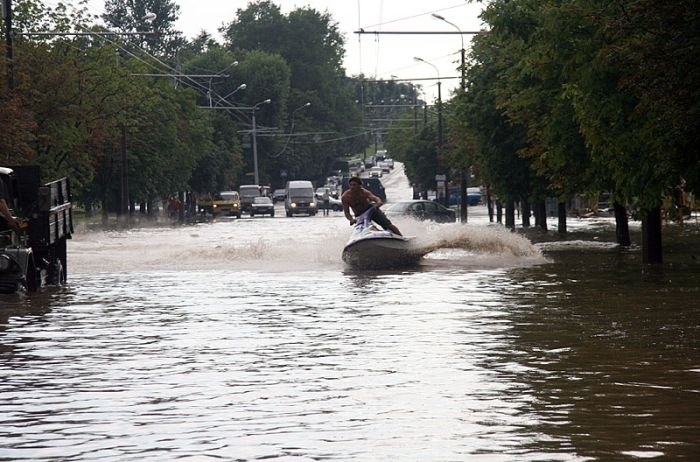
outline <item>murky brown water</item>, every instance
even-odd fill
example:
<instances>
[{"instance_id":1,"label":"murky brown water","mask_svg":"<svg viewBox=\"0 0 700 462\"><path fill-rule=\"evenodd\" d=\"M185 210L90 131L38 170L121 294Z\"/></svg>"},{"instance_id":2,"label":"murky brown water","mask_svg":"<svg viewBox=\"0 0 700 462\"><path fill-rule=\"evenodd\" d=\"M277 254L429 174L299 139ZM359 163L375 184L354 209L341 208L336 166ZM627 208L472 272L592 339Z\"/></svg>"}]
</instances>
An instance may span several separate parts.
<instances>
[{"instance_id":1,"label":"murky brown water","mask_svg":"<svg viewBox=\"0 0 700 462\"><path fill-rule=\"evenodd\" d=\"M689 230L666 247L667 263L661 271L642 273L638 249L620 250L608 242L609 231L594 232L595 221L570 223L589 231L567 242L535 243L487 224L479 209L471 209L469 226L400 223L402 230L428 242L439 239L459 243L459 249L442 249L428 256L420 267L404 271L359 273L344 269L339 255L350 231L340 212L330 216L229 220L186 227L79 233L70 245L69 286L30 296L0 296L0 460L201 461L211 460L348 461L556 461L697 460L700 455L700 268L700 239Z\"/></svg>"}]
</instances>

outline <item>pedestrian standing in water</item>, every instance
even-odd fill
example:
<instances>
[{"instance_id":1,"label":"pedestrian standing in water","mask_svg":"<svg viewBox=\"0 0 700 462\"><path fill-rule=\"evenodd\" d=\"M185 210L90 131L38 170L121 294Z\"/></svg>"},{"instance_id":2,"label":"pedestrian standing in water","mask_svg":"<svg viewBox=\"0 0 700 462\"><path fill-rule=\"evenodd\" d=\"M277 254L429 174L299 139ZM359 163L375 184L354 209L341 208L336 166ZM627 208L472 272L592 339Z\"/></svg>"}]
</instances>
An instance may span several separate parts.
<instances>
[{"instance_id":1,"label":"pedestrian standing in water","mask_svg":"<svg viewBox=\"0 0 700 462\"><path fill-rule=\"evenodd\" d=\"M325 187L322 197L323 202L324 206L324 215L327 216L329 215L330 203L330 199L329 189Z\"/></svg>"}]
</instances>

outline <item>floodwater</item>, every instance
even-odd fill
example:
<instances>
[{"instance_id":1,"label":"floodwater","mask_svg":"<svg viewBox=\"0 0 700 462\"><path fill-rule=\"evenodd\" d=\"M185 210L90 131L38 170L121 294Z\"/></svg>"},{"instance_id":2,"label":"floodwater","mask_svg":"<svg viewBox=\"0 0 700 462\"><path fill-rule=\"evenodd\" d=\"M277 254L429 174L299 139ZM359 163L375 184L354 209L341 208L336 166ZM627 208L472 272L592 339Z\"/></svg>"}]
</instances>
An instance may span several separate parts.
<instances>
[{"instance_id":1,"label":"floodwater","mask_svg":"<svg viewBox=\"0 0 700 462\"><path fill-rule=\"evenodd\" d=\"M69 245L69 285L30 295L0 295L0 460L25 461L468 461L575 461L700 460L700 241L697 224L666 230L665 267L643 271L639 248L621 249L614 245L610 219L571 220L568 240L510 233L488 223L483 207L471 207L468 225L396 221L405 234L415 235L426 246L442 244L414 269L359 273L344 267L339 256L351 230L340 212L329 216L226 219L189 226L158 226L120 231L78 231ZM385 178L389 197L404 198L407 186L398 171Z\"/></svg>"}]
</instances>

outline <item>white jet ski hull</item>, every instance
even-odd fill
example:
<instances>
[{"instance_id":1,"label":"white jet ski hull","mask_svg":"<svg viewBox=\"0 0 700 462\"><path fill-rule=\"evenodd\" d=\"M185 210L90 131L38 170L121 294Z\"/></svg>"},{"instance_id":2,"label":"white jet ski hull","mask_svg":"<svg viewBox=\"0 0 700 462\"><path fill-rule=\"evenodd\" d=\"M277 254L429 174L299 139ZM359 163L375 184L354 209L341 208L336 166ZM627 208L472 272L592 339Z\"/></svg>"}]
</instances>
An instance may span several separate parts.
<instances>
[{"instance_id":1,"label":"white jet ski hull","mask_svg":"<svg viewBox=\"0 0 700 462\"><path fill-rule=\"evenodd\" d=\"M356 269L385 269L412 266L417 264L423 255L414 245L414 238L400 236L387 231L373 231L365 230L358 235L352 237L343 250L342 259L349 266Z\"/></svg>"}]
</instances>

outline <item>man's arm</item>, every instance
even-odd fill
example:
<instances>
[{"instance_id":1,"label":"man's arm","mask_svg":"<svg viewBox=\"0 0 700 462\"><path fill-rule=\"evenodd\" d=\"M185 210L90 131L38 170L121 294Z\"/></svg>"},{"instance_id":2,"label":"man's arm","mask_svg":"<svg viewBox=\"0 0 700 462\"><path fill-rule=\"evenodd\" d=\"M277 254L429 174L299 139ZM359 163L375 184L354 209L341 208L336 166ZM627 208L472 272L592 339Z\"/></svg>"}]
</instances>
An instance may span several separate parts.
<instances>
[{"instance_id":1,"label":"man's arm","mask_svg":"<svg viewBox=\"0 0 700 462\"><path fill-rule=\"evenodd\" d=\"M14 229L17 229L17 223L10 211L5 200L0 198L0 213L6 220L8 225Z\"/></svg>"},{"instance_id":2,"label":"man's arm","mask_svg":"<svg viewBox=\"0 0 700 462\"><path fill-rule=\"evenodd\" d=\"M383 204L382 200L378 197L374 195L371 191L367 190L365 190L367 194L367 197L370 201L375 203L377 207L381 207Z\"/></svg>"},{"instance_id":3,"label":"man's arm","mask_svg":"<svg viewBox=\"0 0 700 462\"><path fill-rule=\"evenodd\" d=\"M349 223L354 225L355 221L354 219L350 213L349 201L345 195L341 196L341 201L345 217L351 222Z\"/></svg>"}]
</instances>

